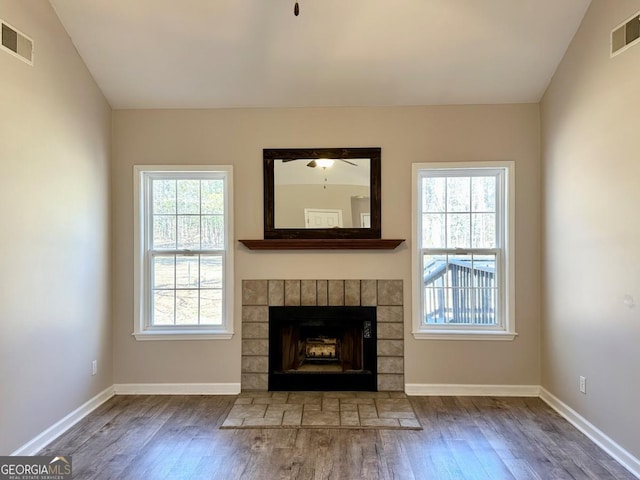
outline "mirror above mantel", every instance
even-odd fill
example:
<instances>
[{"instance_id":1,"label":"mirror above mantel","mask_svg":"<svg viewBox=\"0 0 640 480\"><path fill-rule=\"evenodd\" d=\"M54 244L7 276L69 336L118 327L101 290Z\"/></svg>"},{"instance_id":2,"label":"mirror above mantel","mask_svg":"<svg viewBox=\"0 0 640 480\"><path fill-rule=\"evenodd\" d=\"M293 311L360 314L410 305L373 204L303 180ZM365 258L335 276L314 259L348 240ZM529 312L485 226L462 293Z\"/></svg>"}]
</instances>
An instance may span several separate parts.
<instances>
[{"instance_id":1,"label":"mirror above mantel","mask_svg":"<svg viewBox=\"0 0 640 480\"><path fill-rule=\"evenodd\" d=\"M264 240L239 240L247 247L253 250L344 249L394 249L405 240L381 239L381 148L317 148L295 149L263 149L264 191Z\"/></svg>"},{"instance_id":2,"label":"mirror above mantel","mask_svg":"<svg viewBox=\"0 0 640 480\"><path fill-rule=\"evenodd\" d=\"M355 228L370 228L371 196L370 158L355 159L273 159L274 175L274 228L279 229L300 229Z\"/></svg>"},{"instance_id":3,"label":"mirror above mantel","mask_svg":"<svg viewBox=\"0 0 640 480\"><path fill-rule=\"evenodd\" d=\"M263 149L264 187L264 239L364 239L381 238L380 217L380 172L381 148L323 148L319 149Z\"/></svg>"}]
</instances>

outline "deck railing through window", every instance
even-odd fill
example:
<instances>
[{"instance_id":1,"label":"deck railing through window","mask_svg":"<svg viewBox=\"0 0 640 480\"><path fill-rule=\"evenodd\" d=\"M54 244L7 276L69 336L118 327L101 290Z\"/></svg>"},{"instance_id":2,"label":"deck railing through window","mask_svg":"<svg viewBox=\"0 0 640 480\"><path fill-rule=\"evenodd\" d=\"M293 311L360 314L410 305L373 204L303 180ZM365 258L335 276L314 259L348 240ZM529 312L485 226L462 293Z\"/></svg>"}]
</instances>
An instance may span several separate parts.
<instances>
[{"instance_id":1,"label":"deck railing through window","mask_svg":"<svg viewBox=\"0 0 640 480\"><path fill-rule=\"evenodd\" d=\"M488 262L454 259L434 260L425 265L424 284L425 322L429 324L444 324L449 323L479 325L496 325L497 286L495 268L495 262Z\"/></svg>"}]
</instances>

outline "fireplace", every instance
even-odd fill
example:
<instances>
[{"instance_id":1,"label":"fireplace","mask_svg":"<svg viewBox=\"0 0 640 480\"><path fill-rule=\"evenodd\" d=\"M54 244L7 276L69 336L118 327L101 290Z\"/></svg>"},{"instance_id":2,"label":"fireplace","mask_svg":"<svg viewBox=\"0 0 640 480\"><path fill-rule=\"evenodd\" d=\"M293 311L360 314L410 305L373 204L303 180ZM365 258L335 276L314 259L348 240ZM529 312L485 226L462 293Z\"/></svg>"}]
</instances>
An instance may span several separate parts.
<instances>
[{"instance_id":1,"label":"fireplace","mask_svg":"<svg viewBox=\"0 0 640 480\"><path fill-rule=\"evenodd\" d=\"M297 306L295 307L269 307L269 369L268 390L356 390L377 391L376 372L376 307L334 306Z\"/></svg>"},{"instance_id":2,"label":"fireplace","mask_svg":"<svg viewBox=\"0 0 640 480\"><path fill-rule=\"evenodd\" d=\"M270 307L277 307L294 310L301 307L368 307L375 310L375 329L372 333L378 361L374 363L377 381L371 391L404 391L404 367L403 280L372 279L322 280L304 279L300 280L262 279L257 280L242 280L242 356L241 385L243 391L265 391L269 390L270 334ZM317 332L307 336L311 341L306 343L310 346L309 357L321 355L321 351L330 352L334 349L343 359L345 354L342 337L338 348L338 335ZM322 362L317 361L315 366L298 368L298 375L302 374L305 368L317 368ZM337 369L336 365L329 361L325 363L325 370ZM351 366L346 365L345 370L360 370ZM350 379L358 375L352 371ZM284 370L279 366L278 371Z\"/></svg>"}]
</instances>

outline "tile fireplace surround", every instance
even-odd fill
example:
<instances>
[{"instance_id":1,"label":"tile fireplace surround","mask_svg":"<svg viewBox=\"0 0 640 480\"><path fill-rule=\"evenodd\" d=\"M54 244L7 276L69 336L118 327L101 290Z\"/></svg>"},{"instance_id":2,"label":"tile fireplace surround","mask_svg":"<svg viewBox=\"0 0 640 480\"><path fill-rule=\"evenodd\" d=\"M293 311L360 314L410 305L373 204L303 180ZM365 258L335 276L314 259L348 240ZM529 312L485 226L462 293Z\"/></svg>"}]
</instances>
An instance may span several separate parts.
<instances>
[{"instance_id":1,"label":"tile fireplace surround","mask_svg":"<svg viewBox=\"0 0 640 480\"><path fill-rule=\"evenodd\" d=\"M268 389L268 334L269 306L377 306L377 386L379 391L404 391L404 342L403 285L402 280L242 280L242 367L241 386L243 391Z\"/></svg>"}]
</instances>

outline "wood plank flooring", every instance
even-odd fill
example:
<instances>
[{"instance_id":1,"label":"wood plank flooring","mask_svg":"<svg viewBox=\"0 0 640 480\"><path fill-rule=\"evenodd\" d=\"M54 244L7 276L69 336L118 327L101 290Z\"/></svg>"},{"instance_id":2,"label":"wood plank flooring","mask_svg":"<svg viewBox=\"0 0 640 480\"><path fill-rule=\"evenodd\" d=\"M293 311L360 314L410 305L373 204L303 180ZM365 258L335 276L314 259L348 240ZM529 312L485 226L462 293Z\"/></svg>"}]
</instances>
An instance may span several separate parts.
<instances>
[{"instance_id":1,"label":"wood plank flooring","mask_svg":"<svg viewBox=\"0 0 640 480\"><path fill-rule=\"evenodd\" d=\"M236 400L237 396L115 396L43 450L42 455L72 455L74 479L129 479L133 480L242 479L342 479L515 480L587 479L592 480L632 480L636 478L537 398L449 397L409 397L424 431L313 429L267 429L221 430L220 425Z\"/></svg>"}]
</instances>

